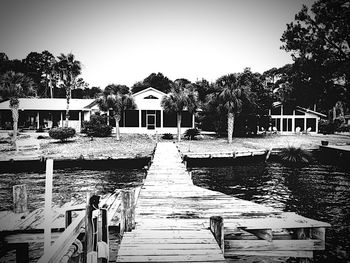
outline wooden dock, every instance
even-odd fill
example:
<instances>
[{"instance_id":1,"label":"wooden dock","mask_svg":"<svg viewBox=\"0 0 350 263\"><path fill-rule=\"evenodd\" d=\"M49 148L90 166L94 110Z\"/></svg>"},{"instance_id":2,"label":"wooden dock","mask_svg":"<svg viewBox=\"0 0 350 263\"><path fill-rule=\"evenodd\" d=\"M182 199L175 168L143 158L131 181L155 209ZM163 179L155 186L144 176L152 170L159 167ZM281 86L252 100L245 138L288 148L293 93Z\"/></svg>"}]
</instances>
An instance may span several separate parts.
<instances>
[{"instance_id":1,"label":"wooden dock","mask_svg":"<svg viewBox=\"0 0 350 263\"><path fill-rule=\"evenodd\" d=\"M135 212L136 226L132 232L125 232L121 243L116 262L225 262L224 258L239 255L258 255L296 257L309 258L313 256L313 250L324 250L325 238L324 228L331 225L300 216L293 213L287 213L268 207L195 186L181 159L174 143L158 143L154 159L138 198ZM210 219L213 215L223 217L224 223L221 240L210 232Z\"/></svg>"}]
</instances>

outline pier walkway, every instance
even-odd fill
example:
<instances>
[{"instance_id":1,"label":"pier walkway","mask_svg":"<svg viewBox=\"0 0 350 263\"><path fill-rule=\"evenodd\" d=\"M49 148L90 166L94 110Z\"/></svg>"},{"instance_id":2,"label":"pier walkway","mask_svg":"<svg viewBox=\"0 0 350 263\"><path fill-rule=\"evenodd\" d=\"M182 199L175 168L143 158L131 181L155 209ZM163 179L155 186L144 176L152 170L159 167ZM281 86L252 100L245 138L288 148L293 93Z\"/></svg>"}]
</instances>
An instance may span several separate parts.
<instances>
[{"instance_id":1,"label":"pier walkway","mask_svg":"<svg viewBox=\"0 0 350 263\"><path fill-rule=\"evenodd\" d=\"M195 186L180 157L175 144L162 142L158 143L154 158L137 201L135 216L136 226L132 232L125 232L118 253L117 262L225 262L224 256L247 255L268 255L312 257L312 250L324 249L324 230L329 224L305 218L292 213L287 213L268 207ZM225 240L221 250L209 227L210 216L220 216L224 218L225 230ZM306 236L303 229L315 229L315 235ZM306 240L293 240L295 239L308 239ZM279 240L284 238L288 240Z\"/></svg>"}]
</instances>

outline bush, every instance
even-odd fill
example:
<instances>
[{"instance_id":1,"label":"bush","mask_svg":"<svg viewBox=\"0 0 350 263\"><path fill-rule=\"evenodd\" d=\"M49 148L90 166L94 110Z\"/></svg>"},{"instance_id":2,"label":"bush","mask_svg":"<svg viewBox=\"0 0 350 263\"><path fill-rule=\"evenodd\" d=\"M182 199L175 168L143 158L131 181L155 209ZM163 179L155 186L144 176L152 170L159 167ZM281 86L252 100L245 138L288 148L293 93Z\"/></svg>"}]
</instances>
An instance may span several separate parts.
<instances>
[{"instance_id":1,"label":"bush","mask_svg":"<svg viewBox=\"0 0 350 263\"><path fill-rule=\"evenodd\" d=\"M68 140L66 139L74 137L76 132L74 128L68 127L56 127L58 128L54 128L49 131L49 136L54 139L58 139L62 141L62 142Z\"/></svg>"},{"instance_id":2,"label":"bush","mask_svg":"<svg viewBox=\"0 0 350 263\"><path fill-rule=\"evenodd\" d=\"M311 154L307 151L299 147L290 146L287 148L285 148L281 151L280 156L281 160L287 164L292 165L297 165L309 163L311 159Z\"/></svg>"},{"instance_id":3,"label":"bush","mask_svg":"<svg viewBox=\"0 0 350 263\"><path fill-rule=\"evenodd\" d=\"M106 118L98 114L96 114L91 116L90 121L84 121L83 124L83 128L81 132L87 134L88 136L99 137L107 137L111 135L112 131L112 126L106 124Z\"/></svg>"},{"instance_id":4,"label":"bush","mask_svg":"<svg viewBox=\"0 0 350 263\"><path fill-rule=\"evenodd\" d=\"M319 132L323 134L333 134L335 131L335 124L327 120L320 120L319 125Z\"/></svg>"},{"instance_id":5,"label":"bush","mask_svg":"<svg viewBox=\"0 0 350 263\"><path fill-rule=\"evenodd\" d=\"M165 133L162 135L162 139L168 140L172 140L173 139L173 135L170 133Z\"/></svg>"},{"instance_id":6,"label":"bush","mask_svg":"<svg viewBox=\"0 0 350 263\"><path fill-rule=\"evenodd\" d=\"M193 140L196 139L196 136L200 135L200 131L196 128L192 128L194 129L187 129L184 134L184 136L185 138Z\"/></svg>"},{"instance_id":7,"label":"bush","mask_svg":"<svg viewBox=\"0 0 350 263\"><path fill-rule=\"evenodd\" d=\"M350 132L350 125L348 124L342 123L337 129L336 131L339 132Z\"/></svg>"}]
</instances>

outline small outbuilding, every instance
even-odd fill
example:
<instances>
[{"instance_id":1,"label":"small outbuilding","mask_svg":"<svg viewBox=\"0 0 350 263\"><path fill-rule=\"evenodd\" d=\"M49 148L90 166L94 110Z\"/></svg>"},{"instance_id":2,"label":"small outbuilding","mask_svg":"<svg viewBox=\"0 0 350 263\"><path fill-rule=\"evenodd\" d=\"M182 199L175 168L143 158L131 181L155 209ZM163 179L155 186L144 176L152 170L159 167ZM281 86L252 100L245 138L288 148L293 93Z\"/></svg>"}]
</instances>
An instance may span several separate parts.
<instances>
[{"instance_id":1,"label":"small outbuilding","mask_svg":"<svg viewBox=\"0 0 350 263\"><path fill-rule=\"evenodd\" d=\"M319 129L318 128L318 123L321 118L326 118L326 115L313 110L312 110L297 106L295 107L286 106L279 102L273 104L273 106L269 113L271 117L272 123L272 127L275 127L278 132L287 134L291 133L307 131L311 133L317 133Z\"/></svg>"}]
</instances>

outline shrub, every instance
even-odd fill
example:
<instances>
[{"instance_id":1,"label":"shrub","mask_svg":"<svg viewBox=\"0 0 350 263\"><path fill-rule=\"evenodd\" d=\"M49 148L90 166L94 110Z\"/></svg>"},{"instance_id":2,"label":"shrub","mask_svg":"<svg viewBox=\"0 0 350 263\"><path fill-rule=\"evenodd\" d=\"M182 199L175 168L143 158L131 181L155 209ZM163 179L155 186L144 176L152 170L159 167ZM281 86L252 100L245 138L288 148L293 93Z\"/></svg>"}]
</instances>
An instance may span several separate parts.
<instances>
[{"instance_id":1,"label":"shrub","mask_svg":"<svg viewBox=\"0 0 350 263\"><path fill-rule=\"evenodd\" d=\"M165 133L162 135L162 139L168 140L172 140L173 139L173 135L170 133Z\"/></svg>"},{"instance_id":2,"label":"shrub","mask_svg":"<svg viewBox=\"0 0 350 263\"><path fill-rule=\"evenodd\" d=\"M107 137L111 135L112 131L112 126L106 124L106 119L102 116L98 114L96 114L91 116L90 121L84 121L83 124L83 128L81 132L87 134L88 136L99 137Z\"/></svg>"},{"instance_id":3,"label":"shrub","mask_svg":"<svg viewBox=\"0 0 350 263\"><path fill-rule=\"evenodd\" d=\"M343 123L337 128L337 132L350 132L350 125L348 124Z\"/></svg>"},{"instance_id":4,"label":"shrub","mask_svg":"<svg viewBox=\"0 0 350 263\"><path fill-rule=\"evenodd\" d=\"M319 125L319 129L320 133L325 134L333 134L335 131L335 124L327 120L320 120Z\"/></svg>"},{"instance_id":5,"label":"shrub","mask_svg":"<svg viewBox=\"0 0 350 263\"><path fill-rule=\"evenodd\" d=\"M309 163L311 159L311 154L307 151L299 147L290 146L287 148L285 148L281 151L280 156L281 160L287 164L292 165L297 165Z\"/></svg>"},{"instance_id":6,"label":"shrub","mask_svg":"<svg viewBox=\"0 0 350 263\"><path fill-rule=\"evenodd\" d=\"M54 139L58 139L62 141L62 142L68 140L66 139L74 137L76 132L74 128L68 127L56 127L58 128L54 128L49 131L49 136Z\"/></svg>"},{"instance_id":7,"label":"shrub","mask_svg":"<svg viewBox=\"0 0 350 263\"><path fill-rule=\"evenodd\" d=\"M184 136L185 138L193 140L196 139L196 136L200 135L200 131L196 128L192 128L194 129L187 129L184 134Z\"/></svg>"}]
</instances>

